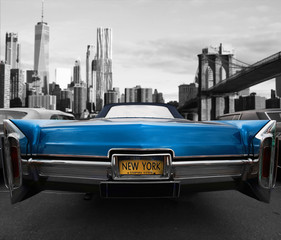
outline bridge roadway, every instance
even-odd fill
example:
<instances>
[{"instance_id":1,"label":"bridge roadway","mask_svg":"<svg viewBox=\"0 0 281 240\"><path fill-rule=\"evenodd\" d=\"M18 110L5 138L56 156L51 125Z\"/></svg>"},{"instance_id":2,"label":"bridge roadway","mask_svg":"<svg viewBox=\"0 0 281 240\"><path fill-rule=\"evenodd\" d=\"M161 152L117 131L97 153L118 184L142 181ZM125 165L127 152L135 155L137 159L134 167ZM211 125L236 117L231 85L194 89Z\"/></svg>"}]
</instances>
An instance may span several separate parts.
<instances>
[{"instance_id":1,"label":"bridge roadway","mask_svg":"<svg viewBox=\"0 0 281 240\"><path fill-rule=\"evenodd\" d=\"M214 86L206 90L202 91L202 95L212 96L213 95L222 95L226 93L230 93L237 92L265 81L276 77L281 75L281 52L279 52L262 60L256 63L245 68L233 75L228 78L223 80Z\"/></svg>"}]
</instances>

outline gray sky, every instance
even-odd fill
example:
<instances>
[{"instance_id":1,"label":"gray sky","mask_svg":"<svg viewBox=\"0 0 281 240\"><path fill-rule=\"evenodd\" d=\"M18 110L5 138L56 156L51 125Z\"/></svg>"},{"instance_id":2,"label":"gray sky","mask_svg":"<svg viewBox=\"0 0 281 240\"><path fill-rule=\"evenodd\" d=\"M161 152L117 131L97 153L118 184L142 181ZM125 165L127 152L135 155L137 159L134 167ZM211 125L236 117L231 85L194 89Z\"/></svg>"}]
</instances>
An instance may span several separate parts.
<instances>
[{"instance_id":1,"label":"gray sky","mask_svg":"<svg viewBox=\"0 0 281 240\"><path fill-rule=\"evenodd\" d=\"M96 28L101 27L111 27L113 32L113 85L123 92L125 87L141 86L155 88L164 93L165 101L178 100L178 85L192 83L198 66L197 54L201 53L202 49L208 46L217 46L221 43L228 48L234 49L236 58L250 64L258 61L280 51L281 41L281 19L280 14L281 0L154 0L44 0L45 14L44 20L50 27L50 73L51 81L55 80L55 68L72 68L76 59L81 58L83 70L82 77L85 81L85 69L86 47L90 44L96 46ZM19 36L19 41L22 46L22 62L25 69L33 69L34 39L34 27L41 18L41 0L1 0L1 59L4 59L4 50L5 32L16 32ZM251 89L261 95L270 96L270 88L274 88L274 82L270 81ZM57 82L64 86L66 84Z\"/></svg>"}]
</instances>

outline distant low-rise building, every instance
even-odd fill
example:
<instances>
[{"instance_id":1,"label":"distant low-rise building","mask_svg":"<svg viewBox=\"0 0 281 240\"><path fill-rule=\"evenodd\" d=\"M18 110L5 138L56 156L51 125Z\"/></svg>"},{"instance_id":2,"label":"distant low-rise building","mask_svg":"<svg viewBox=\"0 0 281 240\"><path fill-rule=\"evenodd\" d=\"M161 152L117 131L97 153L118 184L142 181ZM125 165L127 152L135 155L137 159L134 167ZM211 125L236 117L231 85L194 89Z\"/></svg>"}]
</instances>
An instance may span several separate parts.
<instances>
[{"instance_id":1,"label":"distant low-rise building","mask_svg":"<svg viewBox=\"0 0 281 240\"><path fill-rule=\"evenodd\" d=\"M258 96L257 97L255 93L252 93L248 96L243 97L241 96L237 99L235 99L235 111L251 110L258 109L264 109L265 107L265 102L266 98L264 97Z\"/></svg>"},{"instance_id":2,"label":"distant low-rise building","mask_svg":"<svg viewBox=\"0 0 281 240\"><path fill-rule=\"evenodd\" d=\"M141 88L137 89L137 102L152 102L152 89L150 88Z\"/></svg>"},{"instance_id":3,"label":"distant low-rise building","mask_svg":"<svg viewBox=\"0 0 281 240\"><path fill-rule=\"evenodd\" d=\"M28 97L28 106L29 108L33 108L42 107L47 109L56 110L56 96L50 95L32 95Z\"/></svg>"},{"instance_id":4,"label":"distant low-rise building","mask_svg":"<svg viewBox=\"0 0 281 240\"><path fill-rule=\"evenodd\" d=\"M158 93L157 89L155 89L153 94L152 97L152 101L155 103L162 103L166 102L164 100L163 93Z\"/></svg>"},{"instance_id":5,"label":"distant low-rise building","mask_svg":"<svg viewBox=\"0 0 281 240\"><path fill-rule=\"evenodd\" d=\"M280 108L281 106L281 101L280 97L276 96L276 91L272 90L271 91L271 98L266 100L266 107L267 109L274 108Z\"/></svg>"},{"instance_id":6,"label":"distant low-rise building","mask_svg":"<svg viewBox=\"0 0 281 240\"><path fill-rule=\"evenodd\" d=\"M141 86L137 85L139 86L137 86L133 88L125 88L125 102L129 103L132 102L153 102L152 97L152 88L141 88Z\"/></svg>"},{"instance_id":7,"label":"distant low-rise building","mask_svg":"<svg viewBox=\"0 0 281 240\"><path fill-rule=\"evenodd\" d=\"M25 89L24 78L22 70L18 69L11 69L10 76L10 107L21 107L25 106Z\"/></svg>"},{"instance_id":8,"label":"distant low-rise building","mask_svg":"<svg viewBox=\"0 0 281 240\"><path fill-rule=\"evenodd\" d=\"M120 98L120 102L123 103L125 103L125 95L126 94L122 93Z\"/></svg>"},{"instance_id":9,"label":"distant low-rise building","mask_svg":"<svg viewBox=\"0 0 281 240\"><path fill-rule=\"evenodd\" d=\"M56 109L60 109L61 95L61 90L60 85L53 82L52 84L49 84L49 89L50 95L52 95L56 96Z\"/></svg>"},{"instance_id":10,"label":"distant low-rise building","mask_svg":"<svg viewBox=\"0 0 281 240\"><path fill-rule=\"evenodd\" d=\"M135 93L135 89L133 88L125 88L125 93L124 102L128 103L132 102L136 102Z\"/></svg>"},{"instance_id":11,"label":"distant low-rise building","mask_svg":"<svg viewBox=\"0 0 281 240\"><path fill-rule=\"evenodd\" d=\"M183 84L179 86L179 107L183 106L185 103L186 102L197 97L198 92L198 88L196 84L194 83L190 83L192 84Z\"/></svg>"},{"instance_id":12,"label":"distant low-rise building","mask_svg":"<svg viewBox=\"0 0 281 240\"><path fill-rule=\"evenodd\" d=\"M120 91L119 87L113 87L113 92L114 90L117 94L117 98L118 102L117 100L118 104L121 100Z\"/></svg>"},{"instance_id":13,"label":"distant low-rise building","mask_svg":"<svg viewBox=\"0 0 281 240\"><path fill-rule=\"evenodd\" d=\"M109 91L105 93L105 98L104 96L105 101L105 105L107 104L118 103L118 92L117 92L113 90L109 90Z\"/></svg>"},{"instance_id":14,"label":"distant low-rise building","mask_svg":"<svg viewBox=\"0 0 281 240\"><path fill-rule=\"evenodd\" d=\"M73 112L76 118L79 118L86 108L87 94L87 90L85 86L79 85L75 85L74 88L74 97Z\"/></svg>"},{"instance_id":15,"label":"distant low-rise building","mask_svg":"<svg viewBox=\"0 0 281 240\"><path fill-rule=\"evenodd\" d=\"M278 98L271 99L267 99L266 102L266 109L275 108L281 108L281 100L278 96Z\"/></svg>"},{"instance_id":16,"label":"distant low-rise building","mask_svg":"<svg viewBox=\"0 0 281 240\"><path fill-rule=\"evenodd\" d=\"M73 110L73 94L71 90L62 90L61 93L60 100L61 98L60 104L60 108L59 110L67 112L72 112Z\"/></svg>"}]
</instances>

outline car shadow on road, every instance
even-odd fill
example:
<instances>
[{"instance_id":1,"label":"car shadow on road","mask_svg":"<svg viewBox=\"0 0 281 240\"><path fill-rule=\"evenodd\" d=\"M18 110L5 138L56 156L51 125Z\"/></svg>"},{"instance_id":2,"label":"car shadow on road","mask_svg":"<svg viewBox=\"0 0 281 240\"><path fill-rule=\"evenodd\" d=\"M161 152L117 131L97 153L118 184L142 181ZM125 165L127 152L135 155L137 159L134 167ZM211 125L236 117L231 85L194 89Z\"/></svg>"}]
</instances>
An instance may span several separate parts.
<instances>
[{"instance_id":1,"label":"car shadow on road","mask_svg":"<svg viewBox=\"0 0 281 240\"><path fill-rule=\"evenodd\" d=\"M44 191L33 197L15 205L10 205L9 194L1 194L1 214L6 221L14 224L0 224L1 232L7 234L2 239L15 239L24 233L27 239L120 239L147 239L220 239L274 239L279 234L281 215L271 213L274 211L280 213L275 205L264 204L235 191L225 191L193 193L182 197L177 201L166 199L113 199L103 200L96 196L90 201L83 200L84 194L63 192ZM278 197L281 191L277 190Z\"/></svg>"},{"instance_id":2,"label":"car shadow on road","mask_svg":"<svg viewBox=\"0 0 281 240\"><path fill-rule=\"evenodd\" d=\"M61 205L51 206L49 211L55 211L61 219L59 222L56 218L56 225L60 225L66 221L71 227L70 232L75 228L80 234L80 238L86 239L112 239L113 234L115 239L173 239L177 238L181 239L185 236L189 236L189 239L202 239L197 236L209 236L209 239L217 239L217 234L227 237L234 235L236 230L232 223L233 219L225 216L224 209L220 209L213 200L206 199L204 194L200 193L194 193L176 201L168 199L115 199L105 200L95 197L90 201L85 201L77 198L84 196L78 195L66 205L61 201ZM40 215L46 216L50 219L54 219L48 210ZM38 215L38 222L41 217ZM95 237L89 238L89 235ZM50 226L50 222L46 223Z\"/></svg>"}]
</instances>

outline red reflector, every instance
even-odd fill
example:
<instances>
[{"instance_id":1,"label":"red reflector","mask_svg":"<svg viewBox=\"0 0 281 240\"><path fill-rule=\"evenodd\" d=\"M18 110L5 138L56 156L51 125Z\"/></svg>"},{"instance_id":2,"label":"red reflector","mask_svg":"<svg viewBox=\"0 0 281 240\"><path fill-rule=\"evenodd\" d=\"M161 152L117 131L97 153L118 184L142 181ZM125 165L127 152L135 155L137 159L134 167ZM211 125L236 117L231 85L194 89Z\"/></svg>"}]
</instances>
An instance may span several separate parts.
<instances>
[{"instance_id":1,"label":"red reflector","mask_svg":"<svg viewBox=\"0 0 281 240\"><path fill-rule=\"evenodd\" d=\"M13 170L13 174L14 178L18 178L20 176L18 156L18 152L17 147L12 146L10 149L11 155L11 159Z\"/></svg>"},{"instance_id":2,"label":"red reflector","mask_svg":"<svg viewBox=\"0 0 281 240\"><path fill-rule=\"evenodd\" d=\"M263 149L263 154L262 171L262 177L267 178L269 177L270 165L271 152L271 148L268 146Z\"/></svg>"}]
</instances>

